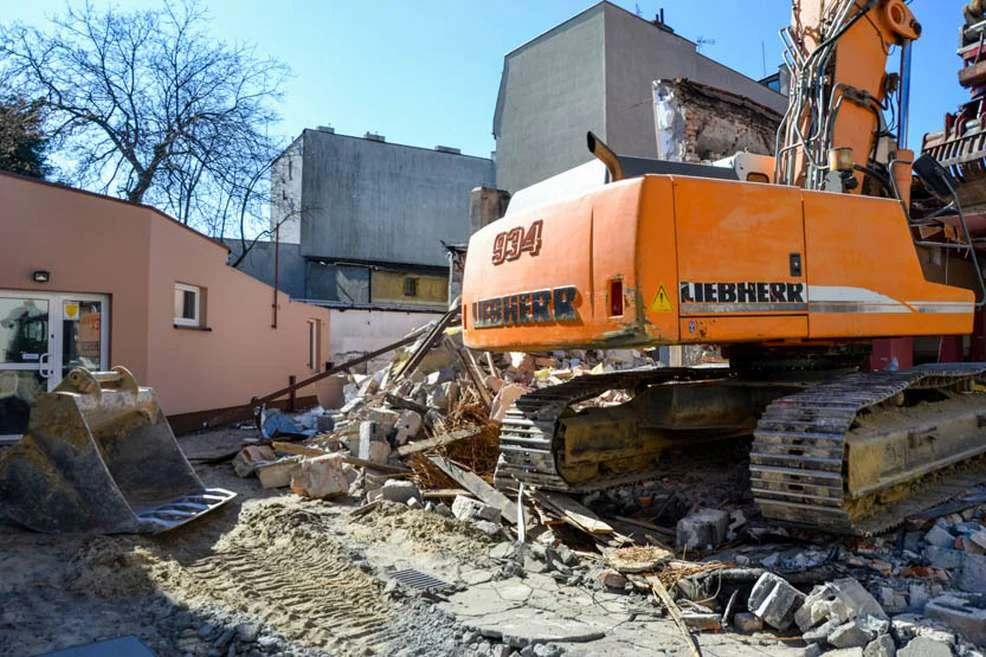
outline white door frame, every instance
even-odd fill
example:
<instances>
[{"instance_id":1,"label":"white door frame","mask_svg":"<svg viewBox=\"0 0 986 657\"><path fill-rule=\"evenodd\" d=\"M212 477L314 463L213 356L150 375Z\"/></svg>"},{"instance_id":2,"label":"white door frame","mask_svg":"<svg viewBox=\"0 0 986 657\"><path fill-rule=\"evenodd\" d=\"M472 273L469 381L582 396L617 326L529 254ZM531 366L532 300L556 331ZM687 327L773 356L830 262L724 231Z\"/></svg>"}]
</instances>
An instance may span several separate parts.
<instances>
[{"instance_id":1,"label":"white door frame","mask_svg":"<svg viewBox=\"0 0 986 657\"><path fill-rule=\"evenodd\" d=\"M40 357L38 363L0 363L0 369L30 371L38 370L40 374L46 381L46 389L51 392L62 380L64 302L69 301L98 301L102 303L100 314L100 370L109 370L110 302L110 295L106 294L14 290L0 289L0 297L44 300L48 302L48 351ZM20 438L16 434L12 436L0 436L0 442L8 442L11 438Z\"/></svg>"}]
</instances>

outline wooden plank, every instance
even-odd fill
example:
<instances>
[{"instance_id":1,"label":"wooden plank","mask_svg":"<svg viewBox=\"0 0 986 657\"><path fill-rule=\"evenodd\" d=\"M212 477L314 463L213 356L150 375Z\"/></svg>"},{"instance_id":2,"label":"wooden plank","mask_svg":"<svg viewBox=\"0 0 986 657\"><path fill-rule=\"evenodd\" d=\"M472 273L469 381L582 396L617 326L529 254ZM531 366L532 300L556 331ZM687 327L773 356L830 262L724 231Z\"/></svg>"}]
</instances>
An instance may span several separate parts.
<instances>
[{"instance_id":1,"label":"wooden plank","mask_svg":"<svg viewBox=\"0 0 986 657\"><path fill-rule=\"evenodd\" d=\"M564 495L547 491L537 491L534 495L535 499L544 502L561 513L563 518L569 520L578 527L589 533L597 535L613 534L615 531L612 526L600 519L593 511Z\"/></svg>"},{"instance_id":2,"label":"wooden plank","mask_svg":"<svg viewBox=\"0 0 986 657\"><path fill-rule=\"evenodd\" d=\"M440 318L436 321L419 347L399 368L395 373L393 379L397 381L412 373L418 366L437 341L443 336L445 331L458 317L461 310L457 304L451 308Z\"/></svg>"},{"instance_id":3,"label":"wooden plank","mask_svg":"<svg viewBox=\"0 0 986 657\"><path fill-rule=\"evenodd\" d=\"M475 384L481 397L487 408L491 407L492 399L492 395L485 381L486 377L480 368L472 351L467 348L462 348L461 353L471 377Z\"/></svg>"},{"instance_id":4,"label":"wooden plank","mask_svg":"<svg viewBox=\"0 0 986 657\"><path fill-rule=\"evenodd\" d=\"M691 632L683 617L680 609L666 588L657 576L652 574L644 577L655 596L665 607L680 631L689 647L689 651L693 657L703 657L697 640Z\"/></svg>"},{"instance_id":5,"label":"wooden plank","mask_svg":"<svg viewBox=\"0 0 986 657\"><path fill-rule=\"evenodd\" d=\"M377 500L365 504L357 508L350 512L350 517L357 518L362 516L380 507L381 505L381 501Z\"/></svg>"},{"instance_id":6,"label":"wooden plank","mask_svg":"<svg viewBox=\"0 0 986 657\"><path fill-rule=\"evenodd\" d=\"M432 438L406 444L398 447L396 451L400 457L404 457L456 442L465 439L481 434L481 427L467 427L467 428L459 430L446 434L439 435Z\"/></svg>"},{"instance_id":7,"label":"wooden plank","mask_svg":"<svg viewBox=\"0 0 986 657\"><path fill-rule=\"evenodd\" d=\"M453 498L459 495L467 496L471 496L471 493L465 489L453 488L455 489L433 489L420 491L423 500Z\"/></svg>"},{"instance_id":8,"label":"wooden plank","mask_svg":"<svg viewBox=\"0 0 986 657\"><path fill-rule=\"evenodd\" d=\"M281 452L306 456L320 456L331 453L323 449L306 446L294 443L279 441L273 441L271 445L275 452Z\"/></svg>"},{"instance_id":9,"label":"wooden plank","mask_svg":"<svg viewBox=\"0 0 986 657\"><path fill-rule=\"evenodd\" d=\"M413 473L412 469L377 463L369 460L347 455L341 455L341 458L344 462L370 469L374 469L384 473L399 475L407 475Z\"/></svg>"},{"instance_id":10,"label":"wooden plank","mask_svg":"<svg viewBox=\"0 0 986 657\"><path fill-rule=\"evenodd\" d=\"M500 492L495 489L477 475L438 455L433 455L428 457L432 463L486 504L493 506L499 509L504 520L512 525L516 523L517 515L516 505Z\"/></svg>"}]
</instances>

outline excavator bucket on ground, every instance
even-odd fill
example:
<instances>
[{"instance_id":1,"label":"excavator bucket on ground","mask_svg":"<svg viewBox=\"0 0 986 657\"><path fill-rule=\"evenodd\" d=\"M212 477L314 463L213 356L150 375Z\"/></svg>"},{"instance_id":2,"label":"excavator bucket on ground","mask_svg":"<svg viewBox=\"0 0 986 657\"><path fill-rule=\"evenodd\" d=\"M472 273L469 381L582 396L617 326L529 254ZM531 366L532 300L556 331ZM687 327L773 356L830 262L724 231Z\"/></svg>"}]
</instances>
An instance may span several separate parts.
<instances>
[{"instance_id":1,"label":"excavator bucket on ground","mask_svg":"<svg viewBox=\"0 0 986 657\"><path fill-rule=\"evenodd\" d=\"M92 533L157 533L173 529L213 510L236 496L225 489L206 489L181 450L151 388L139 386L127 368L117 367L107 372L94 372L79 368L73 369L53 392L41 394L31 409L28 432L0 458L0 509L9 518L33 530L52 533L69 532Z\"/></svg>"}]
</instances>

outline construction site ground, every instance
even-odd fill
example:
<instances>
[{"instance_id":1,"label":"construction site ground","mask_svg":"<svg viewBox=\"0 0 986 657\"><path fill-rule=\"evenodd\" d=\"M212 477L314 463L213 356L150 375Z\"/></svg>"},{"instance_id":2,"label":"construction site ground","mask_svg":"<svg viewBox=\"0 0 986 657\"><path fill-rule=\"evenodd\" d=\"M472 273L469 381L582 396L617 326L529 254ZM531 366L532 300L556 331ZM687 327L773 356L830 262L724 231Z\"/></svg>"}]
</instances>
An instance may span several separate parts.
<instances>
[{"instance_id":1,"label":"construction site ground","mask_svg":"<svg viewBox=\"0 0 986 657\"><path fill-rule=\"evenodd\" d=\"M350 515L359 502L311 500L282 490L264 490L256 478L237 478L230 462L196 467L205 484L237 491L238 498L219 512L157 537L125 535L94 537L38 534L7 523L0 524L0 655L20 657L135 633L159 656L232 657L236 655L474 655L549 654L634 656L692 654L677 627L647 595L615 593L583 583L571 586L535 569L504 572L501 556L511 548L505 537L488 537L469 523L389 502L355 519ZM774 636L705 633L697 635L704 655L734 657L801 654ZM201 458L239 447L243 430L231 429L198 434L181 440L187 455ZM454 585L435 595L387 585L393 573L412 568Z\"/></svg>"}]
</instances>

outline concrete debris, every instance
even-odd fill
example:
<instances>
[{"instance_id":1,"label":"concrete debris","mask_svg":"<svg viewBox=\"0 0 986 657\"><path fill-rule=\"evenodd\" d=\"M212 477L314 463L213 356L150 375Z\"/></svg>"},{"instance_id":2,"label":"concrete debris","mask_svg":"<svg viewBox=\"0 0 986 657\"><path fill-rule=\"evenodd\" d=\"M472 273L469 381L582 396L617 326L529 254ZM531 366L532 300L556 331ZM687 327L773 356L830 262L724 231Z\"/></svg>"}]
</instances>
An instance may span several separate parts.
<instances>
[{"instance_id":1,"label":"concrete debris","mask_svg":"<svg viewBox=\"0 0 986 657\"><path fill-rule=\"evenodd\" d=\"M955 543L955 537L946 529L939 524L935 524L924 537L925 542L931 545L946 548L951 548Z\"/></svg>"},{"instance_id":2,"label":"concrete debris","mask_svg":"<svg viewBox=\"0 0 986 657\"><path fill-rule=\"evenodd\" d=\"M981 593L986 591L986 556L982 556L971 554L966 554L962 567L961 574L958 583L959 588L966 592L975 593Z\"/></svg>"},{"instance_id":3,"label":"concrete debris","mask_svg":"<svg viewBox=\"0 0 986 657\"><path fill-rule=\"evenodd\" d=\"M888 634L882 634L865 646L863 650L863 657L895 657L897 650L893 638Z\"/></svg>"},{"instance_id":4,"label":"concrete debris","mask_svg":"<svg viewBox=\"0 0 986 657\"><path fill-rule=\"evenodd\" d=\"M397 431L395 441L397 445L403 445L418 435L423 425L423 420L421 414L412 410L405 410L401 412L395 427Z\"/></svg>"},{"instance_id":5,"label":"concrete debris","mask_svg":"<svg viewBox=\"0 0 986 657\"><path fill-rule=\"evenodd\" d=\"M926 637L918 637L913 639L903 648L897 652L897 657L953 657L953 652L951 646Z\"/></svg>"},{"instance_id":6,"label":"concrete debris","mask_svg":"<svg viewBox=\"0 0 986 657\"><path fill-rule=\"evenodd\" d=\"M628 581L626 577L616 570L611 568L607 568L599 571L596 575L596 580L608 589L618 590L622 591L626 588Z\"/></svg>"},{"instance_id":7,"label":"concrete debris","mask_svg":"<svg viewBox=\"0 0 986 657\"><path fill-rule=\"evenodd\" d=\"M823 623L833 621L837 626L866 615L882 621L888 620L886 614L875 598L853 578L843 578L817 586L811 592L804 601L804 605L798 611L794 619L802 632L807 632Z\"/></svg>"},{"instance_id":8,"label":"concrete debris","mask_svg":"<svg viewBox=\"0 0 986 657\"><path fill-rule=\"evenodd\" d=\"M713 549L724 542L730 525L730 513L717 509L703 509L695 513L679 520L677 526L677 546L679 550L708 550Z\"/></svg>"},{"instance_id":9,"label":"concrete debris","mask_svg":"<svg viewBox=\"0 0 986 657\"><path fill-rule=\"evenodd\" d=\"M233 459L233 465L235 473L241 478L245 478L253 475L258 465L269 462L275 461L276 457L272 449L268 446L248 446L243 448Z\"/></svg>"},{"instance_id":10,"label":"concrete debris","mask_svg":"<svg viewBox=\"0 0 986 657\"><path fill-rule=\"evenodd\" d=\"M934 544L930 544L924 548L923 553L926 560L932 565L938 568L945 569L955 569L963 566L967 553L961 550L944 547Z\"/></svg>"},{"instance_id":11,"label":"concrete debris","mask_svg":"<svg viewBox=\"0 0 986 657\"><path fill-rule=\"evenodd\" d=\"M835 627L827 635L825 640L831 645L838 648L863 647L881 635L888 633L889 629L889 621L878 619L869 615L863 615Z\"/></svg>"},{"instance_id":12,"label":"concrete debris","mask_svg":"<svg viewBox=\"0 0 986 657\"><path fill-rule=\"evenodd\" d=\"M294 474L299 466L303 457L299 456L282 458L276 461L262 463L257 465L255 472L261 483L262 487L267 489L288 487Z\"/></svg>"},{"instance_id":13,"label":"concrete debris","mask_svg":"<svg viewBox=\"0 0 986 657\"><path fill-rule=\"evenodd\" d=\"M967 640L977 645L986 646L986 594L981 592L977 594L968 594L952 593L939 596L928 602L924 609L925 615L929 618L940 622L955 631Z\"/></svg>"},{"instance_id":14,"label":"concrete debris","mask_svg":"<svg viewBox=\"0 0 986 657\"><path fill-rule=\"evenodd\" d=\"M500 510L492 506L471 498L460 495L457 495L454 499L451 507L452 513L457 519L466 521L483 520L495 522L500 518Z\"/></svg>"},{"instance_id":15,"label":"concrete debris","mask_svg":"<svg viewBox=\"0 0 986 657\"><path fill-rule=\"evenodd\" d=\"M292 474L290 482L292 492L303 496L322 499L335 497L347 494L349 489L349 482L343 469L343 462L341 456L336 454L331 454L301 461Z\"/></svg>"},{"instance_id":16,"label":"concrete debris","mask_svg":"<svg viewBox=\"0 0 986 657\"><path fill-rule=\"evenodd\" d=\"M420 503L421 496L420 491L413 482L394 479L388 479L380 489L381 498L388 501L400 503L408 503L412 500L416 500Z\"/></svg>"},{"instance_id":17,"label":"concrete debris","mask_svg":"<svg viewBox=\"0 0 986 657\"><path fill-rule=\"evenodd\" d=\"M757 581L750 594L748 601L749 610L769 625L779 630L785 630L794 623L795 615L805 602L805 596L783 579L769 572L764 572Z\"/></svg>"}]
</instances>

